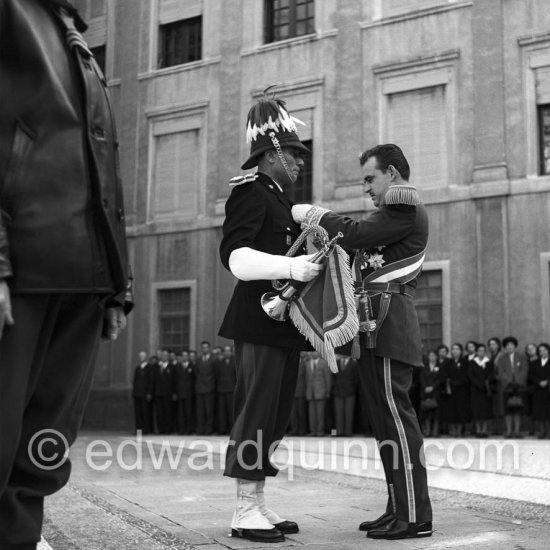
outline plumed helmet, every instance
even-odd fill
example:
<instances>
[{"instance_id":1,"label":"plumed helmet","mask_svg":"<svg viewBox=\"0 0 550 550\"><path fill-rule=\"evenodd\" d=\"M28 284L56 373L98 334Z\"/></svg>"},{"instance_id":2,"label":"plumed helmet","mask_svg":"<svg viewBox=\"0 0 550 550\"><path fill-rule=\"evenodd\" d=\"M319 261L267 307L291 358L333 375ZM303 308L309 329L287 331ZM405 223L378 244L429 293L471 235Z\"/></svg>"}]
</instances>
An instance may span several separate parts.
<instances>
[{"instance_id":1,"label":"plumed helmet","mask_svg":"<svg viewBox=\"0 0 550 550\"><path fill-rule=\"evenodd\" d=\"M249 111L247 116L246 135L247 143L250 143L250 156L241 167L244 171L257 165L259 156L266 151L277 148L277 142L280 147L294 147L309 152L308 148L301 142L297 134L296 123L305 125L302 121L292 116L285 107L285 102L279 98L271 97L267 95L273 86L264 89L263 95Z\"/></svg>"}]
</instances>

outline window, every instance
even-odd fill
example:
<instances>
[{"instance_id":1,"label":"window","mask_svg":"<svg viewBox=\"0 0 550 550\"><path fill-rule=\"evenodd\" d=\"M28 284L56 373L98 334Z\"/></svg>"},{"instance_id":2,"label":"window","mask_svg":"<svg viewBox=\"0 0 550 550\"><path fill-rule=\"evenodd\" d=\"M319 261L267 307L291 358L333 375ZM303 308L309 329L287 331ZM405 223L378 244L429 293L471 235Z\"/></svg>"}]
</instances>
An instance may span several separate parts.
<instances>
[{"instance_id":1,"label":"window","mask_svg":"<svg viewBox=\"0 0 550 550\"><path fill-rule=\"evenodd\" d=\"M445 85L428 87L410 91L388 94L388 142L399 144L403 151L411 167L411 181L420 187L440 187L448 184L448 152L447 148L448 138L445 99Z\"/></svg>"},{"instance_id":2,"label":"window","mask_svg":"<svg viewBox=\"0 0 550 550\"><path fill-rule=\"evenodd\" d=\"M419 320L423 347L426 354L429 349L435 349L439 344L443 343L443 311L442 288L442 270L431 270L429 271L423 271L419 277L415 297L415 304Z\"/></svg>"},{"instance_id":3,"label":"window","mask_svg":"<svg viewBox=\"0 0 550 550\"><path fill-rule=\"evenodd\" d=\"M284 186L285 192L292 201L296 203L311 203L312 201L313 164L313 140L301 141L312 152L310 153L301 150L304 162L304 166L297 181L292 186L290 185Z\"/></svg>"},{"instance_id":4,"label":"window","mask_svg":"<svg viewBox=\"0 0 550 550\"><path fill-rule=\"evenodd\" d=\"M202 56L202 16L198 16L161 25L160 30L159 68L163 68L187 63L200 60Z\"/></svg>"},{"instance_id":5,"label":"window","mask_svg":"<svg viewBox=\"0 0 550 550\"><path fill-rule=\"evenodd\" d=\"M539 132L540 154L540 175L546 175L550 174L550 104L546 105L539 105L538 108Z\"/></svg>"},{"instance_id":6,"label":"window","mask_svg":"<svg viewBox=\"0 0 550 550\"><path fill-rule=\"evenodd\" d=\"M155 139L154 180L154 202L153 209L155 218L179 215L197 215L197 188L199 183L200 161L200 128L157 135Z\"/></svg>"},{"instance_id":7,"label":"window","mask_svg":"<svg viewBox=\"0 0 550 550\"><path fill-rule=\"evenodd\" d=\"M178 350L188 348L190 344L190 321L191 315L190 306L191 290L188 288L176 288L168 289L158 290L159 332L159 347Z\"/></svg>"},{"instance_id":8,"label":"window","mask_svg":"<svg viewBox=\"0 0 550 550\"><path fill-rule=\"evenodd\" d=\"M106 45L102 45L97 47L91 48L91 51L94 57L102 72L105 74L106 56Z\"/></svg>"},{"instance_id":9,"label":"window","mask_svg":"<svg viewBox=\"0 0 550 550\"><path fill-rule=\"evenodd\" d=\"M265 0L265 42L268 43L286 39L310 34L315 32L314 21L314 0Z\"/></svg>"}]
</instances>

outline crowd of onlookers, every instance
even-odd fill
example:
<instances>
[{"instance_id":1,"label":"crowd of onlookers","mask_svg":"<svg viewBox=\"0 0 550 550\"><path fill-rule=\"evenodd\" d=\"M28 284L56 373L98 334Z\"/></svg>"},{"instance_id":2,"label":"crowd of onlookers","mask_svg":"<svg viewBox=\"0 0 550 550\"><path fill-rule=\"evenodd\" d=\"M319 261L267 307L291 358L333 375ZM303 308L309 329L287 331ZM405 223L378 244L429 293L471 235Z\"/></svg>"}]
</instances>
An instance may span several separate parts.
<instances>
[{"instance_id":1,"label":"crowd of onlookers","mask_svg":"<svg viewBox=\"0 0 550 550\"><path fill-rule=\"evenodd\" d=\"M214 433L228 434L232 423L233 396L236 380L233 346L217 347L212 348L210 342L203 340L199 354L193 350L177 350L161 349L149 357L144 351L139 353L139 363L135 369L132 394L134 403L136 429L145 434L150 433L170 434L170 433L210 435Z\"/></svg>"},{"instance_id":2,"label":"crowd of onlookers","mask_svg":"<svg viewBox=\"0 0 550 550\"><path fill-rule=\"evenodd\" d=\"M487 344L468 341L464 347L457 342L449 348L443 344L426 353L424 368L414 369L410 395L425 436L448 435L454 437L500 435L519 438L526 433L550 438L550 346L545 343L527 345L522 353L515 338L510 336L501 341L497 338L490 338ZM203 340L199 354L192 350L159 350L151 356L142 351L134 376L133 392L136 427L144 433L172 433L206 435L229 433L233 420L233 393L237 382L233 346L213 347ZM331 373L326 361L315 352L303 352L299 366L288 434L302 436L370 434L369 421L359 377L359 366L357 360L338 355L338 374Z\"/></svg>"},{"instance_id":3,"label":"crowd of onlookers","mask_svg":"<svg viewBox=\"0 0 550 550\"><path fill-rule=\"evenodd\" d=\"M497 338L489 338L487 345L470 340L464 347L458 343L453 344L450 349L443 344L428 352L424 367L414 381L411 391L411 397L426 436L436 437L443 432L456 438L466 434L484 438L491 434L519 438L527 431L541 438L550 437L550 367L549 361L550 347L547 343L527 344L523 352L518 349L518 341L514 336L507 336L502 342Z\"/></svg>"}]
</instances>

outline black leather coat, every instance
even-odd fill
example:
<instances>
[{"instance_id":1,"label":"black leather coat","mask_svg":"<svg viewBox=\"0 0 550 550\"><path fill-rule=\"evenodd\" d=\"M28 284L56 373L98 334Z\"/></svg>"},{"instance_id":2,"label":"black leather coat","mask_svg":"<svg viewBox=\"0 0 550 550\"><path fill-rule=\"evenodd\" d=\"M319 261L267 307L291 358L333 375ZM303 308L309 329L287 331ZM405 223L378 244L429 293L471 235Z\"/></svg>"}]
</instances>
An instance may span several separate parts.
<instances>
[{"instance_id":1,"label":"black leather coat","mask_svg":"<svg viewBox=\"0 0 550 550\"><path fill-rule=\"evenodd\" d=\"M0 278L7 278L11 292L83 292L104 293L114 296L122 303L128 283L128 269L122 189L118 166L118 146L106 82L93 57L83 48L69 49L65 36L66 28L55 7L59 2L43 0L1 0L0 9Z\"/></svg>"}]
</instances>

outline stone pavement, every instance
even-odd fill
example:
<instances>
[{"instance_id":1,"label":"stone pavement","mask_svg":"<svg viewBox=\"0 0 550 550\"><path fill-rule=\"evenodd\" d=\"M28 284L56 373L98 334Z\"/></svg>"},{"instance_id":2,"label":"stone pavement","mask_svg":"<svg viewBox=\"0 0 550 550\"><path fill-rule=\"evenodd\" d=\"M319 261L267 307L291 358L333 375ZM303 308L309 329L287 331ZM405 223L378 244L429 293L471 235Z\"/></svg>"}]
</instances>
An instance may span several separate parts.
<instances>
[{"instance_id":1,"label":"stone pavement","mask_svg":"<svg viewBox=\"0 0 550 550\"><path fill-rule=\"evenodd\" d=\"M67 487L47 500L44 535L53 550L199 549L204 550L301 547L306 550L489 548L500 549L550 549L550 494L545 490L533 492L533 500L516 489L537 479L544 489L549 478L548 463L550 443L527 440L518 442L519 456L523 461L514 470L506 457L498 469L490 460L480 469L476 452L471 465L469 453L455 446L454 455L445 454L453 445L452 440L441 440L441 447L427 452L427 462L443 463L451 457L451 463L469 468L455 472L457 478L462 475L464 492L433 487L431 491L435 532L431 538L399 541L371 541L356 529L360 521L378 516L385 506L386 495L374 455L358 464L358 445L344 453L346 444L362 441L374 449L373 440L313 439L289 438L294 447L278 451L277 459L285 468L276 479L265 484L268 506L300 523L300 534L288 536L285 543L263 545L232 538L228 534L235 498L234 481L221 476L225 438L206 438L201 442L173 435L164 441L159 435L145 438L137 444L136 437L119 434L84 433L71 450L73 474ZM500 498L475 493L485 492L478 477L488 475L491 485L499 485ZM438 476L443 467L428 474L441 486L446 484ZM346 465L341 462L346 455L354 455ZM300 458L303 467L294 467Z\"/></svg>"}]
</instances>

